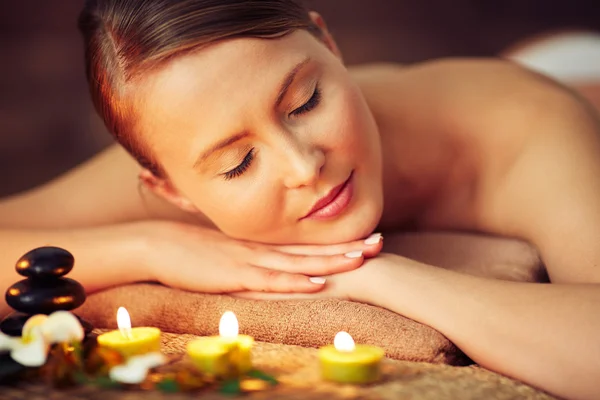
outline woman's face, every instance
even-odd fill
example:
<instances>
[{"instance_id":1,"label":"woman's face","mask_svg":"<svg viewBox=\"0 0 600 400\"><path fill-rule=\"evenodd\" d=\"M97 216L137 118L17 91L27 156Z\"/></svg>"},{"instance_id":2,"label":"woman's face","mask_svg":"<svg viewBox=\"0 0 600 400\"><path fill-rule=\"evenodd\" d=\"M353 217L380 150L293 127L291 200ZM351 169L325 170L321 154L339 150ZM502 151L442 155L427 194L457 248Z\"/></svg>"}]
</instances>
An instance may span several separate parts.
<instances>
[{"instance_id":1,"label":"woman's face","mask_svg":"<svg viewBox=\"0 0 600 400\"><path fill-rule=\"evenodd\" d=\"M373 117L358 87L352 80L338 56L324 44L306 31L296 31L279 39L271 40L246 38L224 41L175 59L143 79L136 87L138 122L136 130L149 150L165 170L177 195L187 200L226 234L235 238L268 243L333 243L349 241L366 236L377 226L382 210L381 161L379 137Z\"/></svg>"}]
</instances>

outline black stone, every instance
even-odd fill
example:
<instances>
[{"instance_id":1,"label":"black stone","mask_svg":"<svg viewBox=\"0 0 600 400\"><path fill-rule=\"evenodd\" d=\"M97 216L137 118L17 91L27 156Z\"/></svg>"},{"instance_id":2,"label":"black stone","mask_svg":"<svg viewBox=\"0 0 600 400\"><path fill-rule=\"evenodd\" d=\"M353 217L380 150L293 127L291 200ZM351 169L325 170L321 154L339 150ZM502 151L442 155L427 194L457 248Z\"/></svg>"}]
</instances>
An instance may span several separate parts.
<instances>
[{"instance_id":1,"label":"black stone","mask_svg":"<svg viewBox=\"0 0 600 400\"><path fill-rule=\"evenodd\" d=\"M18 311L27 314L49 314L55 311L62 310L69 311L80 306L85 302L86 294L82 285L72 279L66 278L55 278L57 279L39 280L25 279L14 284L7 290L5 298L9 306Z\"/></svg>"},{"instance_id":2,"label":"black stone","mask_svg":"<svg viewBox=\"0 0 600 400\"><path fill-rule=\"evenodd\" d=\"M25 323L31 316L31 315L19 313L13 313L4 319L0 324L0 331L5 334L9 336L16 337L21 337L22 333L22 329Z\"/></svg>"},{"instance_id":3,"label":"black stone","mask_svg":"<svg viewBox=\"0 0 600 400\"><path fill-rule=\"evenodd\" d=\"M50 314L58 310L69 311L82 305L86 299L86 294L82 285L75 281L64 276L72 270L74 263L74 257L66 250L55 247L40 247L27 253L16 263L16 272L28 278L12 285L5 293L6 303L18 312L10 315L0 323L0 330L5 334L17 337L21 336L23 326L30 317L36 314ZM89 335L94 328L91 324L75 315L79 320L86 334Z\"/></svg>"},{"instance_id":4,"label":"black stone","mask_svg":"<svg viewBox=\"0 0 600 400\"><path fill-rule=\"evenodd\" d=\"M86 336L91 334L94 328L93 327L89 322L79 317L80 316L75 315L80 322Z\"/></svg>"},{"instance_id":5,"label":"black stone","mask_svg":"<svg viewBox=\"0 0 600 400\"><path fill-rule=\"evenodd\" d=\"M28 368L14 361L8 353L0 355L0 384L9 384L14 383L15 378L18 377L19 374Z\"/></svg>"},{"instance_id":6,"label":"black stone","mask_svg":"<svg viewBox=\"0 0 600 400\"><path fill-rule=\"evenodd\" d=\"M65 250L57 247L41 247L30 251L19 259L16 264L16 270L20 275L31 278L37 279L58 278L67 274L72 270L74 263L74 258L72 254Z\"/></svg>"},{"instance_id":7,"label":"black stone","mask_svg":"<svg viewBox=\"0 0 600 400\"><path fill-rule=\"evenodd\" d=\"M0 324L0 331L9 336L16 337L22 337L22 329L26 322L32 315L25 314L21 313L13 313L3 320ZM75 315L75 317L79 320L86 335L88 335L93 331L93 327L90 323Z\"/></svg>"}]
</instances>

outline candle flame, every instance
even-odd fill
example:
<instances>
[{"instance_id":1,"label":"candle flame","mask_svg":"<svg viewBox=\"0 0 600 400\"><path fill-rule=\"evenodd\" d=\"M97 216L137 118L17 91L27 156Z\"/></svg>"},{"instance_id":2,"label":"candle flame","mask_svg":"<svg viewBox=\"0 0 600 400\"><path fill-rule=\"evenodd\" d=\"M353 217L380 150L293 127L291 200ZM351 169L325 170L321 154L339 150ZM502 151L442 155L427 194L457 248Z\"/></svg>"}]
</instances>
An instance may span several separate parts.
<instances>
[{"instance_id":1,"label":"candle flame","mask_svg":"<svg viewBox=\"0 0 600 400\"><path fill-rule=\"evenodd\" d=\"M341 331L336 334L334 341L334 346L338 351L349 352L353 351L355 348L355 343L351 335L345 331Z\"/></svg>"},{"instance_id":2,"label":"candle flame","mask_svg":"<svg viewBox=\"0 0 600 400\"><path fill-rule=\"evenodd\" d=\"M119 307L117 314L117 324L120 331L123 336L131 340L131 334L132 328L130 316L128 312L124 307Z\"/></svg>"},{"instance_id":3,"label":"candle flame","mask_svg":"<svg viewBox=\"0 0 600 400\"><path fill-rule=\"evenodd\" d=\"M223 315L220 320L219 327L219 333L221 337L228 339L234 339L238 336L239 330L239 326L238 321L234 313L230 311L226 311Z\"/></svg>"}]
</instances>

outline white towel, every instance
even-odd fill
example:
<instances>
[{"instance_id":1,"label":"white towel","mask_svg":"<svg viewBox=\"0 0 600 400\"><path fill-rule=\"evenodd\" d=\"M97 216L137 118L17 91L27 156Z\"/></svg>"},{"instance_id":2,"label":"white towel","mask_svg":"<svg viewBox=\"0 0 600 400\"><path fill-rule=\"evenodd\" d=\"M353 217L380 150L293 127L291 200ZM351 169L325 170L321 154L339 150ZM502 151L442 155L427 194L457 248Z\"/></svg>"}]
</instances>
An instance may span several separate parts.
<instances>
[{"instance_id":1,"label":"white towel","mask_svg":"<svg viewBox=\"0 0 600 400\"><path fill-rule=\"evenodd\" d=\"M563 82L574 83L582 83L600 81L600 33L588 32L574 32L559 35L543 40L536 44L517 51L508 58L536 71Z\"/></svg>"}]
</instances>

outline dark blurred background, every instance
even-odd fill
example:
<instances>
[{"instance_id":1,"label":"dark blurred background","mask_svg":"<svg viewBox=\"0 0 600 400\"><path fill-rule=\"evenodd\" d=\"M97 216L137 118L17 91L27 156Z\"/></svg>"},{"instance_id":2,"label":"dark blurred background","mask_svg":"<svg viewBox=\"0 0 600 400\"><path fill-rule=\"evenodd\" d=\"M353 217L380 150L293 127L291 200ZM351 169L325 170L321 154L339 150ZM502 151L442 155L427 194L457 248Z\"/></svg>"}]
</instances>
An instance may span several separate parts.
<instances>
[{"instance_id":1,"label":"dark blurred background","mask_svg":"<svg viewBox=\"0 0 600 400\"><path fill-rule=\"evenodd\" d=\"M82 44L76 28L76 20L82 1L72 0L28 0L16 1L0 0L0 196L17 192L45 182L88 158L112 142L93 110L86 88L83 67ZM600 0L508 0L502 1L448 0L314 0L307 2L323 15L335 36L348 64L376 61L390 61L409 63L447 56L493 56L520 39L550 31L565 29L600 29Z\"/></svg>"}]
</instances>

